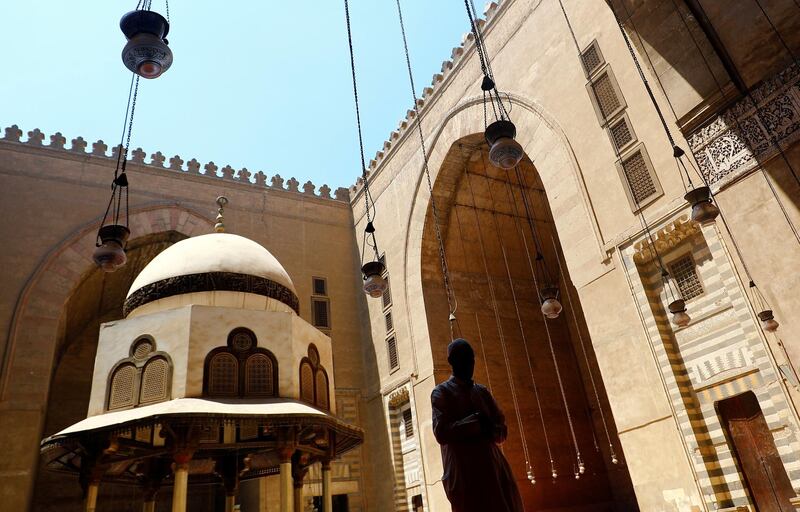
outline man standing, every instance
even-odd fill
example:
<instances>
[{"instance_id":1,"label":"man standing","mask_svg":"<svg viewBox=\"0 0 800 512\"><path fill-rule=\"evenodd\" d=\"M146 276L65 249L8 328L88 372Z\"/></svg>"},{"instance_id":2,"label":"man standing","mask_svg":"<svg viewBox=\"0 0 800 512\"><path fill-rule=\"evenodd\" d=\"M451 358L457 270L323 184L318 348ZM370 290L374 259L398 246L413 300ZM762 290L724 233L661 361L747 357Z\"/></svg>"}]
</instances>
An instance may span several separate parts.
<instances>
[{"instance_id":1,"label":"man standing","mask_svg":"<svg viewBox=\"0 0 800 512\"><path fill-rule=\"evenodd\" d=\"M436 386L431 395L434 434L441 447L444 468L443 485L454 512L523 512L522 501L510 468L498 445L506 440L507 432L504 417L491 394L485 387L472 381L474 366L474 351L465 339L456 339L448 347L448 361L453 369L450 379Z\"/></svg>"}]
</instances>

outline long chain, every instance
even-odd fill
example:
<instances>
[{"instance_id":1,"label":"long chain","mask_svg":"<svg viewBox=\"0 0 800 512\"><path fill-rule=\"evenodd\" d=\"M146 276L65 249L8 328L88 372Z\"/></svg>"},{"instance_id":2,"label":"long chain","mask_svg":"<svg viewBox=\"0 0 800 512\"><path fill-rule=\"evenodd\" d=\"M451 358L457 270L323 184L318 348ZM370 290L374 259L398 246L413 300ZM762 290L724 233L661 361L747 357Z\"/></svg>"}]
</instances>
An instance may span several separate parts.
<instances>
[{"instance_id":1,"label":"long chain","mask_svg":"<svg viewBox=\"0 0 800 512\"><path fill-rule=\"evenodd\" d=\"M424 170L431 200L431 207L433 216L435 233L438 245L440 260L450 316L449 320L451 339L453 338L453 332L452 319L455 313L454 303L457 304L455 293L450 284L449 268L447 262L444 243L440 230L438 209L433 189L429 167L428 156L423 133L422 122L418 106L418 100L414 81L402 11L400 0L396 0L398 15L402 37L407 70L411 89L416 122L423 159Z\"/></svg>"},{"instance_id":2,"label":"long chain","mask_svg":"<svg viewBox=\"0 0 800 512\"><path fill-rule=\"evenodd\" d=\"M364 184L364 196L367 224L367 229L370 230L369 235L372 240L372 246L374 250L375 259L379 259L379 252L372 225L374 204L369 191L369 183L364 153L364 149L362 131L355 65L353 41L352 40L351 21L348 0L344 0L347 32L353 88L359 145L359 152L362 170L362 176Z\"/></svg>"}]
</instances>

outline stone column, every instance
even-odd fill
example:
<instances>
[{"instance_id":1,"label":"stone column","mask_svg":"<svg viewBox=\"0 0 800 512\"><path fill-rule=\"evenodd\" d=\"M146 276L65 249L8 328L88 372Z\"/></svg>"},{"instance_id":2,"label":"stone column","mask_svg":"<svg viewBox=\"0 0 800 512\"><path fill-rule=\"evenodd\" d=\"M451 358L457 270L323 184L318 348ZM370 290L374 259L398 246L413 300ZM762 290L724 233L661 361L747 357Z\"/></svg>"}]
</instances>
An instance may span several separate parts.
<instances>
[{"instance_id":1,"label":"stone column","mask_svg":"<svg viewBox=\"0 0 800 512\"><path fill-rule=\"evenodd\" d=\"M175 463L174 468L174 482L173 489L172 512L186 512L187 508L187 496L189 463L192 457L192 452L188 451L182 451L175 454L174 459Z\"/></svg>"},{"instance_id":2,"label":"stone column","mask_svg":"<svg viewBox=\"0 0 800 512\"><path fill-rule=\"evenodd\" d=\"M88 483L86 492L85 505L85 512L95 512L96 509L97 499L99 488L99 480L94 480Z\"/></svg>"},{"instance_id":3,"label":"stone column","mask_svg":"<svg viewBox=\"0 0 800 512\"><path fill-rule=\"evenodd\" d=\"M324 459L322 462L322 486L323 490L322 501L323 505L322 512L332 512L332 490L331 467L331 459Z\"/></svg>"},{"instance_id":4,"label":"stone column","mask_svg":"<svg viewBox=\"0 0 800 512\"><path fill-rule=\"evenodd\" d=\"M285 447L280 450L280 494L281 512L294 512L294 502L292 476L292 455L294 451L294 445Z\"/></svg>"}]
</instances>

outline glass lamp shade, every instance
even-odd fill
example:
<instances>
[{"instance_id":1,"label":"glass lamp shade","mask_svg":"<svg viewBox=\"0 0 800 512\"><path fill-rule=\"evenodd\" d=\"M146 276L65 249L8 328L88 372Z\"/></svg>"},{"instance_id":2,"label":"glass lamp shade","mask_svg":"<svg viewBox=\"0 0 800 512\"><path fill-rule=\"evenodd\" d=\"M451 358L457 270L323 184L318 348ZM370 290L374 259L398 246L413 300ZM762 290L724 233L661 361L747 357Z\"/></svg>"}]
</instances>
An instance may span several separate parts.
<instances>
[{"instance_id":1,"label":"glass lamp shade","mask_svg":"<svg viewBox=\"0 0 800 512\"><path fill-rule=\"evenodd\" d=\"M611 459L612 464L618 464L618 459L615 454L612 454Z\"/></svg>"},{"instance_id":2,"label":"glass lamp shade","mask_svg":"<svg viewBox=\"0 0 800 512\"><path fill-rule=\"evenodd\" d=\"M691 219L701 224L708 224L713 222L720 212L718 207L712 202L710 194L710 189L704 186L691 189L683 198L692 206Z\"/></svg>"},{"instance_id":3,"label":"glass lamp shade","mask_svg":"<svg viewBox=\"0 0 800 512\"><path fill-rule=\"evenodd\" d=\"M773 310L765 310L758 313L759 321L760 319L762 329L766 332L774 332L778 329L779 323L774 319Z\"/></svg>"},{"instance_id":4,"label":"glass lamp shade","mask_svg":"<svg viewBox=\"0 0 800 512\"><path fill-rule=\"evenodd\" d=\"M105 272L112 272L125 265L127 260L124 247L130 233L127 227L120 225L107 225L102 227L99 232L100 243L93 253L93 261Z\"/></svg>"},{"instance_id":5,"label":"glass lamp shade","mask_svg":"<svg viewBox=\"0 0 800 512\"><path fill-rule=\"evenodd\" d=\"M540 297L542 302L541 311L547 318L552 319L557 318L563 309L562 305L558 300L558 287L544 287L540 292Z\"/></svg>"},{"instance_id":6,"label":"glass lamp shade","mask_svg":"<svg viewBox=\"0 0 800 512\"><path fill-rule=\"evenodd\" d=\"M388 286L388 282L383 276L385 269L384 264L378 261L373 261L362 266L362 273L364 282L363 287L364 292L371 297L376 298L380 298L386 290Z\"/></svg>"},{"instance_id":7,"label":"glass lamp shade","mask_svg":"<svg viewBox=\"0 0 800 512\"><path fill-rule=\"evenodd\" d=\"M685 301L682 299L677 299L668 305L669 310L672 315L672 321L675 325L679 327L683 327L687 326L691 322L691 318L686 312Z\"/></svg>"},{"instance_id":8,"label":"glass lamp shade","mask_svg":"<svg viewBox=\"0 0 800 512\"><path fill-rule=\"evenodd\" d=\"M489 157L490 162L495 166L504 169L512 169L520 162L524 155L524 151L520 144L514 140L516 133L516 128L512 122L505 120L500 120L491 124L486 128L485 135L487 142L490 146Z\"/></svg>"},{"instance_id":9,"label":"glass lamp shade","mask_svg":"<svg viewBox=\"0 0 800 512\"><path fill-rule=\"evenodd\" d=\"M556 470L554 469L553 468L551 475L552 473L552 478L555 479L556 479L558 475Z\"/></svg>"}]
</instances>

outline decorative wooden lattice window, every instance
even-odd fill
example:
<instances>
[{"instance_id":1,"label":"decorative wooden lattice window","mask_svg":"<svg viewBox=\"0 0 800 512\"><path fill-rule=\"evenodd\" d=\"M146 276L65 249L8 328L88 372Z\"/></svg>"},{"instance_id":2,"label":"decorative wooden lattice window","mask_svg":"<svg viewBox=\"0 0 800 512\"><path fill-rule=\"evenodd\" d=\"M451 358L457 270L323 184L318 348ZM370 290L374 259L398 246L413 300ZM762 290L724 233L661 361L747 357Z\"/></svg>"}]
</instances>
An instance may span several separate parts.
<instances>
[{"instance_id":1,"label":"decorative wooden lattice window","mask_svg":"<svg viewBox=\"0 0 800 512\"><path fill-rule=\"evenodd\" d=\"M671 275L678 288L683 299L687 301L703 294L704 292L703 286L698 276L695 263L691 255L687 254L669 265Z\"/></svg>"},{"instance_id":2,"label":"decorative wooden lattice window","mask_svg":"<svg viewBox=\"0 0 800 512\"><path fill-rule=\"evenodd\" d=\"M308 349L308 355L301 360L300 367L300 398L304 401L326 410L330 410L329 382L327 373L321 364L320 357L318 350L312 343Z\"/></svg>"},{"instance_id":3,"label":"decorative wooden lattice window","mask_svg":"<svg viewBox=\"0 0 800 512\"><path fill-rule=\"evenodd\" d=\"M169 399L172 374L172 366L167 353L156 351L156 344L153 338L147 334L138 338L130 345L128 357L119 361L111 371L108 383L106 406L108 410L124 408L153 403Z\"/></svg>"},{"instance_id":4,"label":"decorative wooden lattice window","mask_svg":"<svg viewBox=\"0 0 800 512\"><path fill-rule=\"evenodd\" d=\"M387 311L385 314L385 324L387 333L391 333L394 329L393 323L393 319L391 311Z\"/></svg>"},{"instance_id":5,"label":"decorative wooden lattice window","mask_svg":"<svg viewBox=\"0 0 800 512\"><path fill-rule=\"evenodd\" d=\"M604 58L596 41L594 41L582 52L581 57L587 75L590 76L596 71L605 63Z\"/></svg>"},{"instance_id":6,"label":"decorative wooden lattice window","mask_svg":"<svg viewBox=\"0 0 800 512\"><path fill-rule=\"evenodd\" d=\"M608 119L622 107L622 102L609 72L605 72L592 82L592 87L598 107L604 119Z\"/></svg>"},{"instance_id":7,"label":"decorative wooden lattice window","mask_svg":"<svg viewBox=\"0 0 800 512\"><path fill-rule=\"evenodd\" d=\"M139 403L151 403L168 399L168 381L170 374L170 369L169 364L164 358L158 357L154 357L147 362L143 368L142 375L142 379Z\"/></svg>"},{"instance_id":8,"label":"decorative wooden lattice window","mask_svg":"<svg viewBox=\"0 0 800 512\"><path fill-rule=\"evenodd\" d=\"M245 364L245 395L252 395L273 396L274 392L273 387L273 362L266 354L256 353L247 358Z\"/></svg>"},{"instance_id":9,"label":"decorative wooden lattice window","mask_svg":"<svg viewBox=\"0 0 800 512\"><path fill-rule=\"evenodd\" d=\"M277 361L271 352L257 346L257 340L254 333L248 329L241 327L233 330L229 333L227 346L215 348L206 357L204 381L204 393L209 396L267 397L278 396L278 370Z\"/></svg>"},{"instance_id":10,"label":"decorative wooden lattice window","mask_svg":"<svg viewBox=\"0 0 800 512\"><path fill-rule=\"evenodd\" d=\"M330 328L330 313L329 309L330 305L328 298L312 298L312 318L314 326L323 329Z\"/></svg>"},{"instance_id":11,"label":"decorative wooden lattice window","mask_svg":"<svg viewBox=\"0 0 800 512\"><path fill-rule=\"evenodd\" d=\"M414 437L414 429L412 419L412 413L410 408L407 408L402 411L403 423L404 430L406 439Z\"/></svg>"},{"instance_id":12,"label":"decorative wooden lattice window","mask_svg":"<svg viewBox=\"0 0 800 512\"><path fill-rule=\"evenodd\" d=\"M135 406L136 388L138 371L135 365L131 363L119 365L112 375L110 385L108 405L108 410Z\"/></svg>"},{"instance_id":13,"label":"decorative wooden lattice window","mask_svg":"<svg viewBox=\"0 0 800 512\"><path fill-rule=\"evenodd\" d=\"M328 378L324 370L319 369L316 371L315 384L315 404L319 407L326 410L329 409L329 389Z\"/></svg>"},{"instance_id":14,"label":"decorative wooden lattice window","mask_svg":"<svg viewBox=\"0 0 800 512\"><path fill-rule=\"evenodd\" d=\"M234 396L238 395L238 361L235 356L227 352L222 352L213 356L208 365L208 382L207 391L210 396Z\"/></svg>"},{"instance_id":15,"label":"decorative wooden lattice window","mask_svg":"<svg viewBox=\"0 0 800 512\"><path fill-rule=\"evenodd\" d=\"M640 144L623 157L617 165L619 173L624 185L632 210L637 211L661 195L662 191L657 179L651 163L643 144Z\"/></svg>"},{"instance_id":16,"label":"decorative wooden lattice window","mask_svg":"<svg viewBox=\"0 0 800 512\"><path fill-rule=\"evenodd\" d=\"M313 295L327 296L327 286L326 279L322 278L314 277L312 280Z\"/></svg>"},{"instance_id":17,"label":"decorative wooden lattice window","mask_svg":"<svg viewBox=\"0 0 800 512\"><path fill-rule=\"evenodd\" d=\"M397 350L396 338L393 334L387 338L387 347L389 366L393 370L399 367L398 353Z\"/></svg>"},{"instance_id":18,"label":"decorative wooden lattice window","mask_svg":"<svg viewBox=\"0 0 800 512\"><path fill-rule=\"evenodd\" d=\"M623 151L636 141L636 137L627 115L624 114L616 120L612 121L609 126L609 133L612 143L615 146L618 153Z\"/></svg>"},{"instance_id":19,"label":"decorative wooden lattice window","mask_svg":"<svg viewBox=\"0 0 800 512\"><path fill-rule=\"evenodd\" d=\"M386 280L387 284L386 290L383 292L382 299L383 308L385 309L391 306L392 304L391 290L389 280L387 276Z\"/></svg>"}]
</instances>

